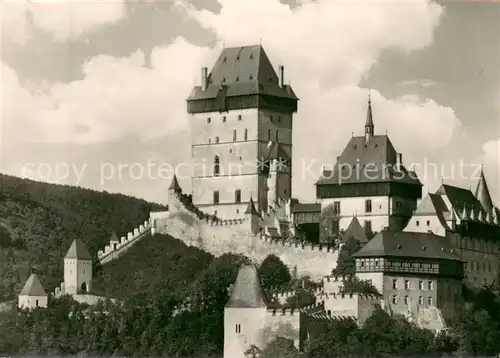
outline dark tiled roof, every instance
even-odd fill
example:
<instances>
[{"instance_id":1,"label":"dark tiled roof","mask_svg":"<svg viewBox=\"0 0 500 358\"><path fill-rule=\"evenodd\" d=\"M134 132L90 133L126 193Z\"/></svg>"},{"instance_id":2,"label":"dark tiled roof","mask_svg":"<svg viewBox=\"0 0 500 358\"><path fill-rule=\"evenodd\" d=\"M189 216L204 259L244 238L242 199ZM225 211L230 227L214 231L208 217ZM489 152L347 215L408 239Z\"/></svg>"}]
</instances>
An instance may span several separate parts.
<instances>
[{"instance_id":1,"label":"dark tiled roof","mask_svg":"<svg viewBox=\"0 0 500 358\"><path fill-rule=\"evenodd\" d=\"M46 296L47 294L39 280L36 274L31 274L24 286L20 294L20 296Z\"/></svg>"},{"instance_id":2,"label":"dark tiled roof","mask_svg":"<svg viewBox=\"0 0 500 358\"><path fill-rule=\"evenodd\" d=\"M461 261L459 257L452 252L453 248L449 243L446 238L429 233L406 232L383 231L379 233L356 253L354 257L403 257L422 258L437 259L456 260Z\"/></svg>"},{"instance_id":3,"label":"dark tiled roof","mask_svg":"<svg viewBox=\"0 0 500 358\"><path fill-rule=\"evenodd\" d=\"M363 228L356 217L353 217L348 227L342 236L344 242L351 238L351 237L363 244L367 243L369 241L367 237Z\"/></svg>"},{"instance_id":4,"label":"dark tiled roof","mask_svg":"<svg viewBox=\"0 0 500 358\"><path fill-rule=\"evenodd\" d=\"M208 76L208 86L206 90L202 91L200 86L195 86L187 100L216 98L222 85L225 87L226 97L256 94L261 94L292 99L298 99L290 86L286 85L282 88L279 85L278 77L269 59L261 45L255 45L251 46L226 48L222 51L212 70Z\"/></svg>"},{"instance_id":5,"label":"dark tiled roof","mask_svg":"<svg viewBox=\"0 0 500 358\"><path fill-rule=\"evenodd\" d=\"M298 203L293 206L292 210L294 213L303 212L320 212L321 210L321 204L319 203Z\"/></svg>"},{"instance_id":6,"label":"dark tiled roof","mask_svg":"<svg viewBox=\"0 0 500 358\"><path fill-rule=\"evenodd\" d=\"M267 307L267 300L263 290L257 268L253 265L242 265L239 270L230 298L226 306L228 308L263 308Z\"/></svg>"},{"instance_id":7,"label":"dark tiled roof","mask_svg":"<svg viewBox=\"0 0 500 358\"><path fill-rule=\"evenodd\" d=\"M396 167L397 159L397 153L387 135L374 135L365 145L365 137L352 137L339 158L332 172L326 173L322 176L316 184L335 184L365 182L386 182L391 181L422 185L414 172L407 170L402 164L399 171ZM344 171L340 176L340 170Z\"/></svg>"},{"instance_id":8,"label":"dark tiled roof","mask_svg":"<svg viewBox=\"0 0 500 358\"><path fill-rule=\"evenodd\" d=\"M481 174L476 188L475 195L475 196L481 204L485 212L491 212L493 208L493 204L483 171L481 169Z\"/></svg>"},{"instance_id":9,"label":"dark tiled roof","mask_svg":"<svg viewBox=\"0 0 500 358\"><path fill-rule=\"evenodd\" d=\"M92 260L92 257L89 252L85 244L81 241L77 239L75 239L72 244L65 257L65 259L91 260Z\"/></svg>"},{"instance_id":10,"label":"dark tiled roof","mask_svg":"<svg viewBox=\"0 0 500 358\"><path fill-rule=\"evenodd\" d=\"M481 204L473 194L470 190L444 184L442 184L435 194L440 195L446 195L450 202L453 208L460 214L462 213L464 206L469 210L474 209L474 211L483 211L483 208Z\"/></svg>"}]
</instances>

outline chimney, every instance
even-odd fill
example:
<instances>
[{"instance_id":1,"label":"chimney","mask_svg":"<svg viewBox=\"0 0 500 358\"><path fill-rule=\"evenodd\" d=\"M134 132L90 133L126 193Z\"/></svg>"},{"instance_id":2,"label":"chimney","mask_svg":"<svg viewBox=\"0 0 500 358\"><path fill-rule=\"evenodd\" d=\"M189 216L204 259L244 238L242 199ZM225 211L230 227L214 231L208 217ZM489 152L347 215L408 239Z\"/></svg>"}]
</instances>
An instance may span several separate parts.
<instances>
[{"instance_id":1,"label":"chimney","mask_svg":"<svg viewBox=\"0 0 500 358\"><path fill-rule=\"evenodd\" d=\"M207 67L202 67L201 72L201 89L202 91L206 91L208 83L207 84L208 78L207 71Z\"/></svg>"},{"instance_id":2,"label":"chimney","mask_svg":"<svg viewBox=\"0 0 500 358\"><path fill-rule=\"evenodd\" d=\"M397 153L397 156L396 167L398 171L402 169L399 168L401 168L402 162L402 155L401 153Z\"/></svg>"},{"instance_id":3,"label":"chimney","mask_svg":"<svg viewBox=\"0 0 500 358\"><path fill-rule=\"evenodd\" d=\"M282 89L284 86L284 66L279 66L279 85Z\"/></svg>"}]
</instances>

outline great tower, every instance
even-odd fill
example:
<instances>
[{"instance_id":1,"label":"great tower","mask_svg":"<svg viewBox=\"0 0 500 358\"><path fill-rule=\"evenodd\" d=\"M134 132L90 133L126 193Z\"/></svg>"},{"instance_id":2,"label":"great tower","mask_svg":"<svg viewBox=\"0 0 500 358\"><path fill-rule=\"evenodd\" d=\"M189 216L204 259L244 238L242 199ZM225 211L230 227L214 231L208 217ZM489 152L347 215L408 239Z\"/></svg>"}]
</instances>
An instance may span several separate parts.
<instances>
[{"instance_id":1,"label":"great tower","mask_svg":"<svg viewBox=\"0 0 500 358\"><path fill-rule=\"evenodd\" d=\"M192 203L205 212L224 218L243 217L251 197L255 202L258 210L267 212L280 198L288 199L291 195L292 126L293 115L297 110L298 99L290 86L284 84L284 67L280 66L277 74L263 48L259 45L241 47L227 48L223 50L209 74L205 66L201 71L201 86L195 86L187 100L187 111L190 115L192 158L193 162L192 193Z\"/></svg>"}]
</instances>

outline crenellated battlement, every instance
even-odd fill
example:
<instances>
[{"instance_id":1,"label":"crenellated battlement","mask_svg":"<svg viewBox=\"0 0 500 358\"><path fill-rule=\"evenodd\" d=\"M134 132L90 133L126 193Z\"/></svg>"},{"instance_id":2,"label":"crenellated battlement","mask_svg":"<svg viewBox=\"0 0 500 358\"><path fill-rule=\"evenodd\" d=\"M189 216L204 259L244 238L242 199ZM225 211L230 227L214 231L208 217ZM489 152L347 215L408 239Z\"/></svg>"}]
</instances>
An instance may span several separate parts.
<instances>
[{"instance_id":1,"label":"crenellated battlement","mask_svg":"<svg viewBox=\"0 0 500 358\"><path fill-rule=\"evenodd\" d=\"M105 246L104 250L99 250L97 256L100 262L103 264L117 258L120 254L126 250L138 241L152 233L152 225L153 219L151 218L124 236L123 236L118 240L111 240L109 244Z\"/></svg>"},{"instance_id":2,"label":"crenellated battlement","mask_svg":"<svg viewBox=\"0 0 500 358\"><path fill-rule=\"evenodd\" d=\"M296 308L268 308L267 310L267 314L270 316L292 316L300 314L300 310Z\"/></svg>"}]
</instances>

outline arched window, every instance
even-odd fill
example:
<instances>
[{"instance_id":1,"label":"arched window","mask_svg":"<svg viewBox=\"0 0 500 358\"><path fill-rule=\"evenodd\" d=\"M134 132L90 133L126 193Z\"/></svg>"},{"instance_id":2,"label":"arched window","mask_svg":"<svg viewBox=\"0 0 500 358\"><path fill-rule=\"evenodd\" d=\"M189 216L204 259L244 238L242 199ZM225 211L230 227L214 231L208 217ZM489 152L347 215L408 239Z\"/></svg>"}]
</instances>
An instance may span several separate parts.
<instances>
[{"instance_id":1,"label":"arched window","mask_svg":"<svg viewBox=\"0 0 500 358\"><path fill-rule=\"evenodd\" d=\"M246 128L244 131L244 140L247 141L248 139L248 131Z\"/></svg>"},{"instance_id":2,"label":"arched window","mask_svg":"<svg viewBox=\"0 0 500 358\"><path fill-rule=\"evenodd\" d=\"M233 141L236 141L237 139L237 132L235 128L233 131Z\"/></svg>"},{"instance_id":3,"label":"arched window","mask_svg":"<svg viewBox=\"0 0 500 358\"><path fill-rule=\"evenodd\" d=\"M218 155L216 155L214 159L214 167L213 172L214 170L214 176L219 176L220 172L220 159Z\"/></svg>"}]
</instances>

